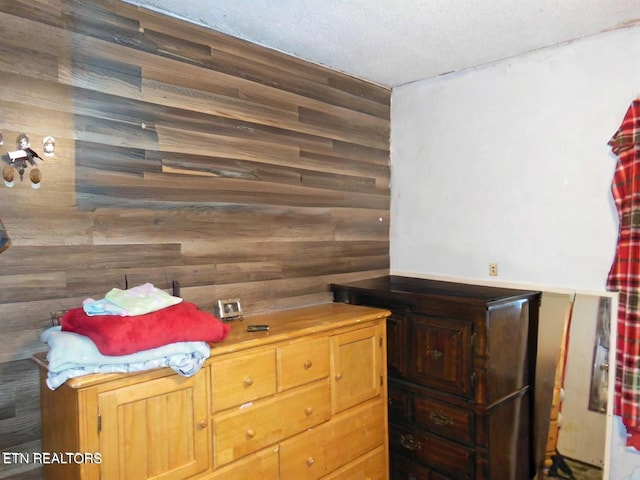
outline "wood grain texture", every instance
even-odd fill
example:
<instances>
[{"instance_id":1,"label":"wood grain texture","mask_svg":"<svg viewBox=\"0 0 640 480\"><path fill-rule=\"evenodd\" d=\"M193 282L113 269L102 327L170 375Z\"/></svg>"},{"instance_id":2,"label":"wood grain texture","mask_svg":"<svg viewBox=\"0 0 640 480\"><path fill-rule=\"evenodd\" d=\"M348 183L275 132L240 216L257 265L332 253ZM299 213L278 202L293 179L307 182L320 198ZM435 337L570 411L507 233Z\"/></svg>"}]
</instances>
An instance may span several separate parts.
<instances>
[{"instance_id":1,"label":"wood grain texture","mask_svg":"<svg viewBox=\"0 0 640 480\"><path fill-rule=\"evenodd\" d=\"M6 449L27 449L39 442L37 394L27 401L11 397L13 391L30 392L38 384L32 371L21 380L12 377L7 391L7 372L18 364L18 374L33 353L45 349L38 336L51 324L51 314L77 306L87 297L99 298L112 287L124 288L147 282L168 290L175 279L180 283L182 297L210 310L219 298L240 297L247 312L258 313L332 301L329 284L389 273L390 177L389 160L390 90L193 24L114 0L0 0L0 130L3 136L0 155L15 149L18 134L28 133L32 148L42 154L42 139L49 134L56 139L56 155L41 162L42 187L35 191L27 178L10 189L0 185L0 215L13 243L0 257L0 367L3 382L0 400L0 436ZM0 470L0 479L25 470L17 466Z\"/></svg>"}]
</instances>

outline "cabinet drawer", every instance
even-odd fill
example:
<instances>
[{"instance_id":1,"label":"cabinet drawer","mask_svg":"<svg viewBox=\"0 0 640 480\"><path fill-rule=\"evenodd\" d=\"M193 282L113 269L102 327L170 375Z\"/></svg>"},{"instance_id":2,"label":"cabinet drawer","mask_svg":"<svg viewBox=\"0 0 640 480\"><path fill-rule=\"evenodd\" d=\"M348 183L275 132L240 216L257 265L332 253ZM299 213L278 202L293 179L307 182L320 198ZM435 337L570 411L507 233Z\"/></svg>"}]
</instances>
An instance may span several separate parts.
<instances>
[{"instance_id":1,"label":"cabinet drawer","mask_svg":"<svg viewBox=\"0 0 640 480\"><path fill-rule=\"evenodd\" d=\"M413 429L390 424L389 435L390 449L426 466L437 470L457 480L469 480L474 478L474 449L448 440L419 429Z\"/></svg>"},{"instance_id":2,"label":"cabinet drawer","mask_svg":"<svg viewBox=\"0 0 640 480\"><path fill-rule=\"evenodd\" d=\"M416 396L414 399L414 416L417 423L421 424L428 430L461 443L473 444L474 420L474 415L471 410L440 402L424 397Z\"/></svg>"},{"instance_id":3,"label":"cabinet drawer","mask_svg":"<svg viewBox=\"0 0 640 480\"><path fill-rule=\"evenodd\" d=\"M324 476L348 463L353 459L369 452L384 444L385 436L384 407L381 399L355 408L335 417L330 421L313 429L282 442L280 446L281 462L281 480L314 480Z\"/></svg>"},{"instance_id":4,"label":"cabinet drawer","mask_svg":"<svg viewBox=\"0 0 640 480\"><path fill-rule=\"evenodd\" d=\"M408 392L402 389L394 387L390 380L388 391L388 414L391 421L402 423L410 422L410 400L411 394Z\"/></svg>"},{"instance_id":5,"label":"cabinet drawer","mask_svg":"<svg viewBox=\"0 0 640 480\"><path fill-rule=\"evenodd\" d=\"M452 480L451 477L446 476L434 471L432 471L401 456L392 456L390 461L392 473L391 476L391 480Z\"/></svg>"},{"instance_id":6,"label":"cabinet drawer","mask_svg":"<svg viewBox=\"0 0 640 480\"><path fill-rule=\"evenodd\" d=\"M214 416L213 422L214 430L214 459L216 467L229 463L249 453L253 452L326 421L330 418L330 388L328 379L269 399L243 405L239 408Z\"/></svg>"},{"instance_id":7,"label":"cabinet drawer","mask_svg":"<svg viewBox=\"0 0 640 480\"><path fill-rule=\"evenodd\" d=\"M322 378L328 377L330 371L329 340L328 336L308 341L304 341L281 346L277 348L277 361L278 391L283 391L298 386L303 385Z\"/></svg>"},{"instance_id":8,"label":"cabinet drawer","mask_svg":"<svg viewBox=\"0 0 640 480\"><path fill-rule=\"evenodd\" d=\"M391 479L394 480L431 480L432 477L430 471L424 467L416 464L404 457L399 455L392 455L390 461L392 474Z\"/></svg>"},{"instance_id":9,"label":"cabinet drawer","mask_svg":"<svg viewBox=\"0 0 640 480\"><path fill-rule=\"evenodd\" d=\"M256 352L248 353L244 352L228 356L221 360L215 361L212 365L212 411L219 411L274 394L276 390L276 376L275 349L271 348Z\"/></svg>"},{"instance_id":10,"label":"cabinet drawer","mask_svg":"<svg viewBox=\"0 0 640 480\"><path fill-rule=\"evenodd\" d=\"M384 446L379 448L361 457L328 476L323 478L323 480L388 480L387 474L386 457Z\"/></svg>"},{"instance_id":11,"label":"cabinet drawer","mask_svg":"<svg viewBox=\"0 0 640 480\"><path fill-rule=\"evenodd\" d=\"M279 457L278 448L274 446L263 450L224 467L217 469L211 474L203 478L203 480L245 480L253 478L258 479L277 479L279 475Z\"/></svg>"}]
</instances>

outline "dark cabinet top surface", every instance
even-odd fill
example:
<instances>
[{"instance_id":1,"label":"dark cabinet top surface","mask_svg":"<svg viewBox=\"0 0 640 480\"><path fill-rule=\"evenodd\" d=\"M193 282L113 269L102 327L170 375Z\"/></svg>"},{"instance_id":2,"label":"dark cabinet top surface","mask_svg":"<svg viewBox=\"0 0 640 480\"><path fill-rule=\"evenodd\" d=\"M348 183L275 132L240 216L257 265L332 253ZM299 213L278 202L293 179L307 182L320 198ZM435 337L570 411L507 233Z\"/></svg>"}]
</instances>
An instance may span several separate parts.
<instances>
[{"instance_id":1,"label":"dark cabinet top surface","mask_svg":"<svg viewBox=\"0 0 640 480\"><path fill-rule=\"evenodd\" d=\"M404 296L464 298L466 301L488 303L499 301L512 300L520 298L529 298L538 296L541 292L507 288L469 284L393 275L387 275L344 284L331 284L331 290L345 289L355 291L377 293L386 293L400 296Z\"/></svg>"}]
</instances>

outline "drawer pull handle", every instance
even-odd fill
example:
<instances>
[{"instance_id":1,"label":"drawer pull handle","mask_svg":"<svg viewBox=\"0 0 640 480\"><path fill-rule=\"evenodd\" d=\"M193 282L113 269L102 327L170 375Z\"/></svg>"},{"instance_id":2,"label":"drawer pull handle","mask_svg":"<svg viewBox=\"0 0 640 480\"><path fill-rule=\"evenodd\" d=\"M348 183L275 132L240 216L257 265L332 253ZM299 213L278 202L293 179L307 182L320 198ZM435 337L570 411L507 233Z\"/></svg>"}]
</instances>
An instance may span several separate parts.
<instances>
[{"instance_id":1,"label":"drawer pull handle","mask_svg":"<svg viewBox=\"0 0 640 480\"><path fill-rule=\"evenodd\" d=\"M401 435L400 440L402 446L407 449L411 451L417 450L421 448L421 446L420 442L416 442L413 437L412 435Z\"/></svg>"},{"instance_id":2,"label":"drawer pull handle","mask_svg":"<svg viewBox=\"0 0 640 480\"><path fill-rule=\"evenodd\" d=\"M343 377L342 373L340 373L336 375L335 378L336 381L340 381Z\"/></svg>"},{"instance_id":3,"label":"drawer pull handle","mask_svg":"<svg viewBox=\"0 0 640 480\"><path fill-rule=\"evenodd\" d=\"M205 419L204 419L199 422L199 427L202 429L204 429L208 427L208 421Z\"/></svg>"},{"instance_id":4,"label":"drawer pull handle","mask_svg":"<svg viewBox=\"0 0 640 480\"><path fill-rule=\"evenodd\" d=\"M438 425L444 426L453 424L453 418L445 415L440 409L439 411L435 412L432 411L430 414L430 418L432 422Z\"/></svg>"},{"instance_id":5,"label":"drawer pull handle","mask_svg":"<svg viewBox=\"0 0 640 480\"><path fill-rule=\"evenodd\" d=\"M436 349L431 349L433 350L427 350L426 353L432 360L439 360L443 355L444 354L440 351Z\"/></svg>"},{"instance_id":6,"label":"drawer pull handle","mask_svg":"<svg viewBox=\"0 0 640 480\"><path fill-rule=\"evenodd\" d=\"M311 416L313 412L313 409L310 407L308 407L305 409L305 413L307 417Z\"/></svg>"},{"instance_id":7,"label":"drawer pull handle","mask_svg":"<svg viewBox=\"0 0 640 480\"><path fill-rule=\"evenodd\" d=\"M306 461L306 464L309 468L310 467L315 464L315 459L313 457L309 457Z\"/></svg>"},{"instance_id":8,"label":"drawer pull handle","mask_svg":"<svg viewBox=\"0 0 640 480\"><path fill-rule=\"evenodd\" d=\"M306 360L304 364L304 369L307 370L311 368L312 366L312 361L310 360Z\"/></svg>"},{"instance_id":9,"label":"drawer pull handle","mask_svg":"<svg viewBox=\"0 0 640 480\"><path fill-rule=\"evenodd\" d=\"M246 433L247 438L252 439L250 438L254 438L256 433L253 429L248 429Z\"/></svg>"},{"instance_id":10,"label":"drawer pull handle","mask_svg":"<svg viewBox=\"0 0 640 480\"><path fill-rule=\"evenodd\" d=\"M243 382L245 387L247 387L251 386L254 382L253 378L251 377L247 377Z\"/></svg>"}]
</instances>

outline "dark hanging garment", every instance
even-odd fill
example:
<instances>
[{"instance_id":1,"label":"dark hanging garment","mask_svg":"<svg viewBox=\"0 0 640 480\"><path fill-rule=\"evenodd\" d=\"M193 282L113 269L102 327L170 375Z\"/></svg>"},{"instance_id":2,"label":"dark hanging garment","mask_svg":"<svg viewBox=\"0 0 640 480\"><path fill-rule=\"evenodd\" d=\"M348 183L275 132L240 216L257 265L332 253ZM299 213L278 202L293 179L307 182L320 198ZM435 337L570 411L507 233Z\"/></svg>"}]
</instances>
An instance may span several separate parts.
<instances>
[{"instance_id":1,"label":"dark hanging garment","mask_svg":"<svg viewBox=\"0 0 640 480\"><path fill-rule=\"evenodd\" d=\"M616 367L614 413L620 416L627 430L627 445L640 450L640 99L636 99L629 108L619 128L608 143L612 148L613 153L618 157L611 188L619 219L618 239L615 257L607 279L607 289L619 292L616 347Z\"/></svg>"}]
</instances>

